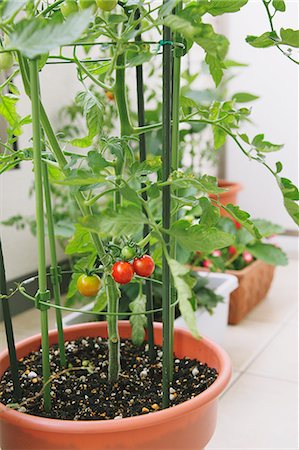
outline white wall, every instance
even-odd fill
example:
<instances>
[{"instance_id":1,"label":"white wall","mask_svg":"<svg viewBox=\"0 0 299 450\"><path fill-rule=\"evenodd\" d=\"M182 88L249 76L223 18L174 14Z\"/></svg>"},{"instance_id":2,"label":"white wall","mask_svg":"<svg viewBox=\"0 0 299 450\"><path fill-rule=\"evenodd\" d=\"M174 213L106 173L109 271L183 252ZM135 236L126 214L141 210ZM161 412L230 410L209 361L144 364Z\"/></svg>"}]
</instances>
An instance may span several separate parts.
<instances>
[{"instance_id":1,"label":"white wall","mask_svg":"<svg viewBox=\"0 0 299 450\"><path fill-rule=\"evenodd\" d=\"M28 191L32 187L33 179L32 164L29 162L23 162L19 169L8 171L0 176L0 220L4 220L16 214L34 216L35 212L35 206L34 197L28 198ZM17 231L13 228L4 226L0 224L0 232L2 243L6 269L7 281L19 277L20 277L37 269L37 242L28 229ZM78 87L75 71L69 66L61 65L57 66L48 66L43 70L41 78L41 91L45 106L50 118L54 125L58 123L57 113L62 106L68 104L71 100ZM31 125L24 127L24 132L19 141L19 148L23 148L29 145L29 140L31 137ZM30 114L30 105L28 99L23 94L17 110L22 115ZM20 80L16 78L16 84L21 88ZM58 249L60 259L64 253ZM47 262L49 265L49 251L48 254Z\"/></svg>"},{"instance_id":2,"label":"white wall","mask_svg":"<svg viewBox=\"0 0 299 450\"><path fill-rule=\"evenodd\" d=\"M276 48L264 49L257 49L248 45L245 41L247 34L258 35L269 30L269 24L261 1L249 0L248 4L238 13L228 15L228 34L231 42L230 51L230 58L249 64L249 67L239 70L239 75L231 83L231 93L245 91L260 95L261 99L253 103L252 113L251 117L254 123L245 127L249 135L254 136L261 132L265 133L265 137L273 143L284 143L285 147L279 152L269 155L268 159L274 166L277 160L282 161L284 167L283 176L290 178L293 182L298 183L298 66L287 59ZM280 193L273 177L261 166L254 162L249 162L236 147L233 142L229 142L227 156L227 178L233 181L240 181L245 188L240 195L240 205L255 217L261 217L269 219L278 223L289 229L297 229L295 225L283 208ZM281 27L298 29L298 2L286 0L287 8L285 13L277 13L273 20L278 31ZM294 55L299 60L299 51Z\"/></svg>"}]
</instances>

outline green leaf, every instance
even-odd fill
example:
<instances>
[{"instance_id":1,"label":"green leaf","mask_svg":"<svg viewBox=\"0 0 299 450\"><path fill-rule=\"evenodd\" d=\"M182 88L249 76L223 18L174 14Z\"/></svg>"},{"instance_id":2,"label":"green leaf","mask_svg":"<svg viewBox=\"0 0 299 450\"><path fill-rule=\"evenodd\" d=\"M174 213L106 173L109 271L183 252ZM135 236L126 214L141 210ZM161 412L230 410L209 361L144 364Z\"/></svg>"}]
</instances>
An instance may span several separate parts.
<instances>
[{"instance_id":1,"label":"green leaf","mask_svg":"<svg viewBox=\"0 0 299 450\"><path fill-rule=\"evenodd\" d=\"M261 235L258 229L255 225L249 218L250 218L250 214L245 211L241 210L240 207L232 204L227 204L229 205L222 205L222 208L226 211L238 222L253 236L257 238L261 238Z\"/></svg>"},{"instance_id":2,"label":"green leaf","mask_svg":"<svg viewBox=\"0 0 299 450\"><path fill-rule=\"evenodd\" d=\"M174 283L174 285L177 291L177 297L179 301L179 307L181 314L191 333L195 338L199 339L200 337L198 332L195 314L191 302L192 296L193 298L192 288L188 282L189 269L179 263L175 260L170 258L168 262L170 268Z\"/></svg>"},{"instance_id":3,"label":"green leaf","mask_svg":"<svg viewBox=\"0 0 299 450\"><path fill-rule=\"evenodd\" d=\"M71 280L69 284L68 291L66 295L66 299L70 299L71 298L78 292L77 288L77 284L78 278L79 278L81 274L79 273L73 273L71 277Z\"/></svg>"},{"instance_id":4,"label":"green leaf","mask_svg":"<svg viewBox=\"0 0 299 450\"><path fill-rule=\"evenodd\" d=\"M220 215L220 209L212 205L208 198L204 197L203 197L199 199L199 203L202 209L202 213L200 219L200 224L205 226L210 227L214 226L219 221Z\"/></svg>"},{"instance_id":5,"label":"green leaf","mask_svg":"<svg viewBox=\"0 0 299 450\"><path fill-rule=\"evenodd\" d=\"M254 137L252 144L256 149L258 152L267 153L278 151L283 147L283 145L277 144L273 144L270 142L264 140L264 134L259 134Z\"/></svg>"},{"instance_id":6,"label":"green leaf","mask_svg":"<svg viewBox=\"0 0 299 450\"><path fill-rule=\"evenodd\" d=\"M172 186L178 188L187 189L191 186L197 188L199 192L207 193L216 195L226 191L226 189L220 188L218 186L218 182L216 177L211 176L207 175L203 175L202 177L195 178L194 174L187 174L180 171L175 171L170 177L171 183L172 181Z\"/></svg>"},{"instance_id":7,"label":"green leaf","mask_svg":"<svg viewBox=\"0 0 299 450\"><path fill-rule=\"evenodd\" d=\"M286 6L284 0L273 0L272 4L275 9L275 10L283 12L286 10Z\"/></svg>"},{"instance_id":8,"label":"green leaf","mask_svg":"<svg viewBox=\"0 0 299 450\"><path fill-rule=\"evenodd\" d=\"M108 300L105 288L103 287L102 287L96 296L94 306L92 311L96 312L100 312L104 310L107 305L108 301Z\"/></svg>"},{"instance_id":9,"label":"green leaf","mask_svg":"<svg viewBox=\"0 0 299 450\"><path fill-rule=\"evenodd\" d=\"M69 44L80 38L81 35L88 25L92 16L91 8L71 15L66 19L64 23L55 23L47 22L42 19L35 18L28 19L24 19L16 24L14 32L10 36L10 41L9 45L11 49L16 49L26 56L32 58L48 52L55 49L60 46Z\"/></svg>"},{"instance_id":10,"label":"green leaf","mask_svg":"<svg viewBox=\"0 0 299 450\"><path fill-rule=\"evenodd\" d=\"M54 228L55 236L66 239L64 238L69 238L73 235L74 231L74 227L72 223L71 223L67 220L60 220L54 224Z\"/></svg>"},{"instance_id":11,"label":"green leaf","mask_svg":"<svg viewBox=\"0 0 299 450\"><path fill-rule=\"evenodd\" d=\"M250 93L242 92L238 92L240 93L236 93L231 97L238 103L245 103L253 101L260 98L259 97L259 96L254 95Z\"/></svg>"},{"instance_id":12,"label":"green leaf","mask_svg":"<svg viewBox=\"0 0 299 450\"><path fill-rule=\"evenodd\" d=\"M108 23L111 24L117 24L122 23L127 21L127 16L123 14L109 14L108 19Z\"/></svg>"},{"instance_id":13,"label":"green leaf","mask_svg":"<svg viewBox=\"0 0 299 450\"><path fill-rule=\"evenodd\" d=\"M83 228L89 231L97 233L101 233L105 236L106 234L116 237L122 235L128 236L137 233L144 223L147 223L147 219L141 210L142 209L132 205L127 205L118 209L118 211L111 210L107 210L99 215L87 216L79 220L82 228Z\"/></svg>"},{"instance_id":14,"label":"green leaf","mask_svg":"<svg viewBox=\"0 0 299 450\"><path fill-rule=\"evenodd\" d=\"M249 251L254 257L272 265L288 265L288 260L287 256L280 248L275 246L271 244L267 244L259 242L248 246Z\"/></svg>"},{"instance_id":15,"label":"green leaf","mask_svg":"<svg viewBox=\"0 0 299 450\"><path fill-rule=\"evenodd\" d=\"M75 232L73 236L68 242L65 249L65 253L68 255L80 254L85 253L93 252L94 250L94 246L91 240L90 233L84 229L82 229L80 225L76 225L76 227Z\"/></svg>"},{"instance_id":16,"label":"green leaf","mask_svg":"<svg viewBox=\"0 0 299 450\"><path fill-rule=\"evenodd\" d=\"M276 33L274 32L266 32L259 36L254 36L250 35L246 37L246 42L250 44L252 46L258 48L265 48L270 47L275 45L275 42L279 43L279 39Z\"/></svg>"},{"instance_id":17,"label":"green leaf","mask_svg":"<svg viewBox=\"0 0 299 450\"><path fill-rule=\"evenodd\" d=\"M283 166L281 162L279 161L277 162L276 163L276 172L277 174L281 172L283 168Z\"/></svg>"},{"instance_id":18,"label":"green leaf","mask_svg":"<svg viewBox=\"0 0 299 450\"><path fill-rule=\"evenodd\" d=\"M299 30L294 30L289 28L287 29L281 28L280 31L281 40L282 40L281 44L291 46L297 48L299 47Z\"/></svg>"},{"instance_id":19,"label":"green leaf","mask_svg":"<svg viewBox=\"0 0 299 450\"><path fill-rule=\"evenodd\" d=\"M140 176L141 175L145 175L149 174L154 173L161 169L162 165L161 156L157 156L142 162L137 161L132 165L130 169L132 174Z\"/></svg>"},{"instance_id":20,"label":"green leaf","mask_svg":"<svg viewBox=\"0 0 299 450\"><path fill-rule=\"evenodd\" d=\"M120 184L119 190L122 196L127 200L132 203L133 203L138 206L141 204L141 200L135 190L130 187L125 181L122 181L121 186Z\"/></svg>"},{"instance_id":21,"label":"green leaf","mask_svg":"<svg viewBox=\"0 0 299 450\"><path fill-rule=\"evenodd\" d=\"M130 315L130 322L132 330L132 340L133 344L139 346L143 343L145 336L145 329L147 322L146 315L144 314L146 310L146 296L139 291L137 298L129 304L130 311L134 313L138 313L138 315Z\"/></svg>"},{"instance_id":22,"label":"green leaf","mask_svg":"<svg viewBox=\"0 0 299 450\"><path fill-rule=\"evenodd\" d=\"M62 185L75 186L86 186L98 183L101 183L105 181L104 177L100 175L96 176L92 173L83 169L75 169L70 172L70 174L63 179L58 179L52 180L53 183Z\"/></svg>"},{"instance_id":23,"label":"green leaf","mask_svg":"<svg viewBox=\"0 0 299 450\"><path fill-rule=\"evenodd\" d=\"M105 159L101 154L94 150L88 152L87 159L89 167L90 167L95 174L99 174L102 170L111 165L111 163L105 160Z\"/></svg>"},{"instance_id":24,"label":"green leaf","mask_svg":"<svg viewBox=\"0 0 299 450\"><path fill-rule=\"evenodd\" d=\"M215 0L211 1L205 1L206 4L208 4L208 8L207 12L214 16L221 15L225 13L233 13L239 11L242 7L248 3L248 0Z\"/></svg>"},{"instance_id":25,"label":"green leaf","mask_svg":"<svg viewBox=\"0 0 299 450\"><path fill-rule=\"evenodd\" d=\"M270 237L270 236L283 233L284 229L280 225L274 224L272 222L262 219L253 219L252 221L256 227L257 227L259 232L262 237Z\"/></svg>"},{"instance_id":26,"label":"green leaf","mask_svg":"<svg viewBox=\"0 0 299 450\"><path fill-rule=\"evenodd\" d=\"M163 4L159 9L159 14L158 12L159 17L163 17L168 16L170 15L172 11L176 6L179 2L179 0L169 0Z\"/></svg>"},{"instance_id":27,"label":"green leaf","mask_svg":"<svg viewBox=\"0 0 299 450\"><path fill-rule=\"evenodd\" d=\"M128 56L127 61L128 66L131 67L138 66L150 61L153 56L153 54L149 51L139 51L138 53L134 53L132 56Z\"/></svg>"},{"instance_id":28,"label":"green leaf","mask_svg":"<svg viewBox=\"0 0 299 450\"><path fill-rule=\"evenodd\" d=\"M203 225L191 225L188 221L180 220L173 224L170 230L170 235L175 237L181 246L191 251L200 251L204 253L210 253L214 250L224 248L234 243L234 237L229 234L214 227L210 227Z\"/></svg>"},{"instance_id":29,"label":"green leaf","mask_svg":"<svg viewBox=\"0 0 299 450\"><path fill-rule=\"evenodd\" d=\"M240 137L245 143L250 144L250 142L249 138L246 134L242 133L244 134L239 134Z\"/></svg>"},{"instance_id":30,"label":"green leaf","mask_svg":"<svg viewBox=\"0 0 299 450\"><path fill-rule=\"evenodd\" d=\"M13 131L13 134L17 136L21 134L21 130L19 126L19 121L20 123L21 118L17 112L16 107L17 101L18 103L18 99L19 98L14 95L10 94L5 94L7 95L1 95L0 98L0 114L8 123Z\"/></svg>"},{"instance_id":31,"label":"green leaf","mask_svg":"<svg viewBox=\"0 0 299 450\"><path fill-rule=\"evenodd\" d=\"M216 86L217 87L220 83L222 79L223 75L223 68L225 67L223 63L217 58L209 54L207 54L205 60L209 67L210 72Z\"/></svg>"},{"instance_id":32,"label":"green leaf","mask_svg":"<svg viewBox=\"0 0 299 450\"><path fill-rule=\"evenodd\" d=\"M298 226L299 224L299 205L295 202L299 200L299 194L298 189L289 179L277 177L277 181L283 195L285 207L289 214Z\"/></svg>"}]
</instances>

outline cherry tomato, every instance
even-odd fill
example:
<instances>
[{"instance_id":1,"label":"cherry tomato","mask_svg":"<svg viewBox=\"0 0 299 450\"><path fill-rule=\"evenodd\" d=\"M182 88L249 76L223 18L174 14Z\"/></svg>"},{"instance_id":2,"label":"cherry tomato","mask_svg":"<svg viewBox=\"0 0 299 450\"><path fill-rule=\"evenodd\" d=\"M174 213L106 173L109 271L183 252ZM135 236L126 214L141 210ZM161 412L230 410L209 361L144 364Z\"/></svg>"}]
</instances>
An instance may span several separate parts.
<instances>
[{"instance_id":1,"label":"cherry tomato","mask_svg":"<svg viewBox=\"0 0 299 450\"><path fill-rule=\"evenodd\" d=\"M215 257L220 257L222 253L221 252L220 250L215 250L212 252L212 256Z\"/></svg>"},{"instance_id":2,"label":"cherry tomato","mask_svg":"<svg viewBox=\"0 0 299 450\"><path fill-rule=\"evenodd\" d=\"M235 225L236 229L241 229L242 225L234 219L232 219Z\"/></svg>"},{"instance_id":3,"label":"cherry tomato","mask_svg":"<svg viewBox=\"0 0 299 450\"><path fill-rule=\"evenodd\" d=\"M154 271L155 267L155 265L153 260L149 255L145 255L140 258L134 260L133 265L135 271L137 275L144 277L150 277Z\"/></svg>"},{"instance_id":4,"label":"cherry tomato","mask_svg":"<svg viewBox=\"0 0 299 450\"><path fill-rule=\"evenodd\" d=\"M209 260L203 260L202 263L203 267L207 268L211 268L212 266L212 262Z\"/></svg>"},{"instance_id":5,"label":"cherry tomato","mask_svg":"<svg viewBox=\"0 0 299 450\"><path fill-rule=\"evenodd\" d=\"M0 71L4 70L8 70L13 64L14 60L12 53L8 52L4 52L6 53L0 53Z\"/></svg>"},{"instance_id":6,"label":"cherry tomato","mask_svg":"<svg viewBox=\"0 0 299 450\"><path fill-rule=\"evenodd\" d=\"M135 249L129 246L125 246L122 250L121 253L122 258L125 260L130 260L134 258L136 254L136 253Z\"/></svg>"},{"instance_id":7,"label":"cherry tomato","mask_svg":"<svg viewBox=\"0 0 299 450\"><path fill-rule=\"evenodd\" d=\"M104 11L110 11L115 8L118 2L117 0L96 0L97 6Z\"/></svg>"},{"instance_id":8,"label":"cherry tomato","mask_svg":"<svg viewBox=\"0 0 299 450\"><path fill-rule=\"evenodd\" d=\"M253 261L253 257L250 252L244 251L242 255L244 262L249 263Z\"/></svg>"},{"instance_id":9,"label":"cherry tomato","mask_svg":"<svg viewBox=\"0 0 299 450\"><path fill-rule=\"evenodd\" d=\"M230 246L228 249L228 253L231 255L232 255L236 254L237 250L234 246Z\"/></svg>"},{"instance_id":10,"label":"cherry tomato","mask_svg":"<svg viewBox=\"0 0 299 450\"><path fill-rule=\"evenodd\" d=\"M108 100L113 101L115 97L114 96L113 92L109 91L106 91L105 94Z\"/></svg>"},{"instance_id":11,"label":"cherry tomato","mask_svg":"<svg viewBox=\"0 0 299 450\"><path fill-rule=\"evenodd\" d=\"M112 268L112 275L115 281L120 284L125 284L129 283L132 279L134 275L134 271L133 267L130 263L122 261L115 262Z\"/></svg>"},{"instance_id":12,"label":"cherry tomato","mask_svg":"<svg viewBox=\"0 0 299 450\"><path fill-rule=\"evenodd\" d=\"M91 7L93 7L93 11L95 11L97 8L95 1L96 0L79 0L79 7L82 9L87 9Z\"/></svg>"},{"instance_id":13,"label":"cherry tomato","mask_svg":"<svg viewBox=\"0 0 299 450\"><path fill-rule=\"evenodd\" d=\"M78 12L79 9L76 1L74 0L67 0L61 5L60 10L64 17L67 17L72 14Z\"/></svg>"},{"instance_id":14,"label":"cherry tomato","mask_svg":"<svg viewBox=\"0 0 299 450\"><path fill-rule=\"evenodd\" d=\"M90 297L95 296L98 292L101 286L101 281L99 277L95 274L93 275L89 275L81 274L77 281L77 287L80 294L86 297Z\"/></svg>"}]
</instances>

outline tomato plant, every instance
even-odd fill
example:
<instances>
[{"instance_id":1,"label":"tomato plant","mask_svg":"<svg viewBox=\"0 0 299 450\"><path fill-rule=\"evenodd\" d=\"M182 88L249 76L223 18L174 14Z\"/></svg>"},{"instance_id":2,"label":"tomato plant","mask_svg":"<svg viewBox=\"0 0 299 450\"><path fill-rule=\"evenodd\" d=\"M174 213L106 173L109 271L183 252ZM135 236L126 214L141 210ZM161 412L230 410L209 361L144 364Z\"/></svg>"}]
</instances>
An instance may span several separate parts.
<instances>
[{"instance_id":1,"label":"tomato plant","mask_svg":"<svg viewBox=\"0 0 299 450\"><path fill-rule=\"evenodd\" d=\"M133 267L130 263L123 261L119 261L115 263L114 264L112 268L112 275L115 281L120 284L125 284L129 283L132 279L134 275L134 271Z\"/></svg>"},{"instance_id":2,"label":"tomato plant","mask_svg":"<svg viewBox=\"0 0 299 450\"><path fill-rule=\"evenodd\" d=\"M62 13L64 17L68 17L68 16L77 12L78 12L78 5L76 1L74 0L65 0L62 4L60 8L61 12Z\"/></svg>"},{"instance_id":3,"label":"tomato plant","mask_svg":"<svg viewBox=\"0 0 299 450\"><path fill-rule=\"evenodd\" d=\"M101 285L101 281L98 275L95 274L91 275L82 274L78 279L77 283L77 287L80 294L86 297L92 297L96 295L100 289Z\"/></svg>"},{"instance_id":4,"label":"tomato plant","mask_svg":"<svg viewBox=\"0 0 299 450\"><path fill-rule=\"evenodd\" d=\"M117 4L117 0L96 0L97 6L104 11L109 11L113 10L116 6Z\"/></svg>"},{"instance_id":5,"label":"tomato plant","mask_svg":"<svg viewBox=\"0 0 299 450\"><path fill-rule=\"evenodd\" d=\"M131 260L135 257L136 253L136 251L133 247L126 245L121 251L121 255L124 260Z\"/></svg>"},{"instance_id":6,"label":"tomato plant","mask_svg":"<svg viewBox=\"0 0 299 450\"><path fill-rule=\"evenodd\" d=\"M12 53L8 52L0 54L0 71L8 70L13 64L14 60ZM1 50L1 46L0 48Z\"/></svg>"}]
</instances>

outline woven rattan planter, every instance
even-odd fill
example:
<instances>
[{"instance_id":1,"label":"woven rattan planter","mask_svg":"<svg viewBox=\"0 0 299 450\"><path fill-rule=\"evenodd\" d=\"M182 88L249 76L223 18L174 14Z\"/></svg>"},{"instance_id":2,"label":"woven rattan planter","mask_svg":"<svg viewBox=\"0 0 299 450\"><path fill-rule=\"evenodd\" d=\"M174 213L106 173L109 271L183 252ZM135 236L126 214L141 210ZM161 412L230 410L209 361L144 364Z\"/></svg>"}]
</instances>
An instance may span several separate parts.
<instances>
[{"instance_id":1,"label":"woven rattan planter","mask_svg":"<svg viewBox=\"0 0 299 450\"><path fill-rule=\"evenodd\" d=\"M237 324L260 302L266 297L272 282L275 266L271 265L259 260L258 260L241 270L228 270L225 272L234 275L238 278L239 283L239 287L230 294L229 316L228 323L232 325ZM192 267L193 270L207 271L208 269L196 267Z\"/></svg>"}]
</instances>

